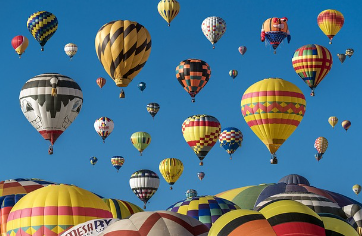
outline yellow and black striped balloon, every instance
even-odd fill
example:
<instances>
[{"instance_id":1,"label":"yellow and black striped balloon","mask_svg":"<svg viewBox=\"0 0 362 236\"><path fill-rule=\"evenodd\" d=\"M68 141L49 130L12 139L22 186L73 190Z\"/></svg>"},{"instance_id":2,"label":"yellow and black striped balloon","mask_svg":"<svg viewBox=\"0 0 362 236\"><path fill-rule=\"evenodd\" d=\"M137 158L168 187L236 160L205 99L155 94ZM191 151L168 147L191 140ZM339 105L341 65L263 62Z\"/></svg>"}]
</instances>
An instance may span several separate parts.
<instances>
[{"instance_id":1,"label":"yellow and black striped balloon","mask_svg":"<svg viewBox=\"0 0 362 236\"><path fill-rule=\"evenodd\" d=\"M95 47L98 58L109 75L115 82L118 87L127 87L132 80L141 70L145 64L151 52L151 37L147 29L139 23L127 20L119 20L117 21L109 22L101 27L98 32L95 39Z\"/></svg>"}]
</instances>

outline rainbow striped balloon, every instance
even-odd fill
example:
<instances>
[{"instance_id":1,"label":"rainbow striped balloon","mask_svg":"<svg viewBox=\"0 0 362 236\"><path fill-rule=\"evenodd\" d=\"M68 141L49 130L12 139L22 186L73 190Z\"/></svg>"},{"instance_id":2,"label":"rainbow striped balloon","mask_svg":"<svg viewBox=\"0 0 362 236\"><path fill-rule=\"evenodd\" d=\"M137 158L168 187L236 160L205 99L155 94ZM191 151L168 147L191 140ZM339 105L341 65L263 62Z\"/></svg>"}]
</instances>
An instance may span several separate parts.
<instances>
[{"instance_id":1,"label":"rainbow striped balloon","mask_svg":"<svg viewBox=\"0 0 362 236\"><path fill-rule=\"evenodd\" d=\"M275 157L275 153L294 131L302 120L306 109L306 101L304 96L300 89L294 84L279 78L269 78L258 82L249 87L245 92L241 101L241 110L245 120L250 128L267 147L274 159Z\"/></svg>"},{"instance_id":2,"label":"rainbow striped balloon","mask_svg":"<svg viewBox=\"0 0 362 236\"><path fill-rule=\"evenodd\" d=\"M333 59L331 54L329 50L322 46L314 44L310 44L301 47L296 50L292 59L293 68L296 72L312 90L311 96L314 96L314 90L317 86L325 77L331 69L333 63Z\"/></svg>"}]
</instances>

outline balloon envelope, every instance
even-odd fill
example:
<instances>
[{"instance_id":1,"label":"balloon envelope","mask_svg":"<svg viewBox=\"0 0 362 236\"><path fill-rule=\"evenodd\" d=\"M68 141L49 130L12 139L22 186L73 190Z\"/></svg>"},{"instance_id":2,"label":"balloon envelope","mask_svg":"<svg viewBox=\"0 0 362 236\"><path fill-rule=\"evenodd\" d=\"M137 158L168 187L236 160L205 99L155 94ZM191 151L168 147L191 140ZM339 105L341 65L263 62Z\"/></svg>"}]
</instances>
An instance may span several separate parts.
<instances>
[{"instance_id":1,"label":"balloon envelope","mask_svg":"<svg viewBox=\"0 0 362 236\"><path fill-rule=\"evenodd\" d=\"M339 32L342 27L344 23L344 17L342 13L336 10L329 9L323 11L318 15L317 20L318 25L323 32L330 40L330 45L334 36Z\"/></svg>"},{"instance_id":2,"label":"balloon envelope","mask_svg":"<svg viewBox=\"0 0 362 236\"><path fill-rule=\"evenodd\" d=\"M202 31L207 39L212 43L213 47L214 48L215 48L214 44L218 42L226 31L226 22L220 17L213 16L211 17L207 17L202 23L201 27Z\"/></svg>"},{"instance_id":3,"label":"balloon envelope","mask_svg":"<svg viewBox=\"0 0 362 236\"><path fill-rule=\"evenodd\" d=\"M175 17L176 17L180 10L180 5L178 1L174 0L161 0L158 4L158 11L161 16L168 24L169 27L171 22Z\"/></svg>"},{"instance_id":4,"label":"balloon envelope","mask_svg":"<svg viewBox=\"0 0 362 236\"><path fill-rule=\"evenodd\" d=\"M21 56L25 51L28 46L29 42L27 38L25 36L19 35L17 36L16 36L12 39L11 43L14 49L17 53L19 56L20 59L21 57Z\"/></svg>"}]
</instances>

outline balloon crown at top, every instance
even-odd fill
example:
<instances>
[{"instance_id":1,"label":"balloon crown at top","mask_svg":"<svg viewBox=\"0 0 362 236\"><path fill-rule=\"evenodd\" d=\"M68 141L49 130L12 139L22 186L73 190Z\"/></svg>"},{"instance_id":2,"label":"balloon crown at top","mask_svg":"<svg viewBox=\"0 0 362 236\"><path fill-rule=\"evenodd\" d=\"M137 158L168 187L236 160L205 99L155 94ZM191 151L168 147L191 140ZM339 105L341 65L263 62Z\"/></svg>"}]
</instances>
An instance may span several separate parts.
<instances>
[{"instance_id":1,"label":"balloon crown at top","mask_svg":"<svg viewBox=\"0 0 362 236\"><path fill-rule=\"evenodd\" d=\"M304 177L300 175L296 174L291 174L286 176L285 176L278 181L278 183L293 184L301 184L305 185L310 186L310 184L308 180Z\"/></svg>"}]
</instances>

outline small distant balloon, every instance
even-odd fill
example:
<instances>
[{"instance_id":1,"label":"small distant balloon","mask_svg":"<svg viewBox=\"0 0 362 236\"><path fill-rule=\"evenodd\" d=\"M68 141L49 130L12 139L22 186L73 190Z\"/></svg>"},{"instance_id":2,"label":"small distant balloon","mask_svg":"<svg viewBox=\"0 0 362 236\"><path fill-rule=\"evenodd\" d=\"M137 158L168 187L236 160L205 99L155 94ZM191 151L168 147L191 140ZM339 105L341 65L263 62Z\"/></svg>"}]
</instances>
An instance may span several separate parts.
<instances>
[{"instance_id":1,"label":"small distant balloon","mask_svg":"<svg viewBox=\"0 0 362 236\"><path fill-rule=\"evenodd\" d=\"M242 56L243 55L246 53L247 49L248 48L244 46L240 46L238 49L238 50Z\"/></svg>"},{"instance_id":2,"label":"small distant balloon","mask_svg":"<svg viewBox=\"0 0 362 236\"><path fill-rule=\"evenodd\" d=\"M357 196L361 191L361 186L357 184L355 185L354 185L352 189L353 189L353 191Z\"/></svg>"},{"instance_id":3,"label":"small distant balloon","mask_svg":"<svg viewBox=\"0 0 362 236\"><path fill-rule=\"evenodd\" d=\"M114 168L115 167L117 169L117 173L119 170L123 165L125 160L124 159L122 156L114 156L111 158L111 162Z\"/></svg>"},{"instance_id":4,"label":"small distant balloon","mask_svg":"<svg viewBox=\"0 0 362 236\"><path fill-rule=\"evenodd\" d=\"M187 190L185 194L186 196L186 198L190 199L197 196L198 195L197 191L193 189L188 189L190 190Z\"/></svg>"},{"instance_id":5,"label":"small distant balloon","mask_svg":"<svg viewBox=\"0 0 362 236\"><path fill-rule=\"evenodd\" d=\"M342 120L342 126L346 131L350 128L351 124L352 123L348 120L344 120L343 122Z\"/></svg>"},{"instance_id":6,"label":"small distant balloon","mask_svg":"<svg viewBox=\"0 0 362 236\"><path fill-rule=\"evenodd\" d=\"M329 123L332 127L333 129L335 126L338 122L338 118L334 116L330 116L332 117L329 117L328 121Z\"/></svg>"},{"instance_id":7,"label":"small distant balloon","mask_svg":"<svg viewBox=\"0 0 362 236\"><path fill-rule=\"evenodd\" d=\"M215 44L219 41L224 34L226 30L226 22L220 17L213 16L211 17L207 17L202 23L201 27L202 31L207 39L212 43L213 47L213 49L215 48Z\"/></svg>"},{"instance_id":8,"label":"small distant balloon","mask_svg":"<svg viewBox=\"0 0 362 236\"><path fill-rule=\"evenodd\" d=\"M343 64L343 63L345 60L346 59L346 55L344 54L337 54L338 57L342 64Z\"/></svg>"},{"instance_id":9,"label":"small distant balloon","mask_svg":"<svg viewBox=\"0 0 362 236\"><path fill-rule=\"evenodd\" d=\"M238 74L238 71L236 70L230 70L229 72L230 78L231 76L234 80L237 76Z\"/></svg>"},{"instance_id":10,"label":"small distant balloon","mask_svg":"<svg viewBox=\"0 0 362 236\"><path fill-rule=\"evenodd\" d=\"M354 50L350 48L351 49L347 49L345 55L347 55L349 58L353 55L354 51Z\"/></svg>"},{"instance_id":11,"label":"small distant balloon","mask_svg":"<svg viewBox=\"0 0 362 236\"><path fill-rule=\"evenodd\" d=\"M110 118L106 117L101 117L95 121L94 126L95 130L99 135L102 139L104 144L106 138L110 135L114 128L114 123Z\"/></svg>"},{"instance_id":12,"label":"small distant balloon","mask_svg":"<svg viewBox=\"0 0 362 236\"><path fill-rule=\"evenodd\" d=\"M142 156L143 151L147 148L151 141L151 135L146 132L136 132L132 134L130 139L134 147L140 152L140 156Z\"/></svg>"},{"instance_id":13,"label":"small distant balloon","mask_svg":"<svg viewBox=\"0 0 362 236\"><path fill-rule=\"evenodd\" d=\"M77 53L78 49L77 45L72 43L69 43L65 45L64 50L67 56L68 55L70 58L71 60L73 56Z\"/></svg>"},{"instance_id":14,"label":"small distant balloon","mask_svg":"<svg viewBox=\"0 0 362 236\"><path fill-rule=\"evenodd\" d=\"M205 177L205 173L203 172L198 172L197 175L200 180L201 180Z\"/></svg>"},{"instance_id":15,"label":"small distant balloon","mask_svg":"<svg viewBox=\"0 0 362 236\"><path fill-rule=\"evenodd\" d=\"M142 92L144 91L146 87L146 83L144 82L140 82L138 85L139 90Z\"/></svg>"},{"instance_id":16,"label":"small distant balloon","mask_svg":"<svg viewBox=\"0 0 362 236\"><path fill-rule=\"evenodd\" d=\"M171 22L175 17L176 17L180 10L180 5L178 1L174 0L161 0L158 4L158 11L161 16L168 24L169 27Z\"/></svg>"},{"instance_id":17,"label":"small distant balloon","mask_svg":"<svg viewBox=\"0 0 362 236\"><path fill-rule=\"evenodd\" d=\"M11 43L16 52L19 56L20 59L21 57L21 56L25 51L28 46L29 42L27 38L25 36L19 35L17 36L16 36L12 39Z\"/></svg>"},{"instance_id":18,"label":"small distant balloon","mask_svg":"<svg viewBox=\"0 0 362 236\"><path fill-rule=\"evenodd\" d=\"M93 166L94 165L97 163L98 159L95 157L90 157L90 162Z\"/></svg>"},{"instance_id":19,"label":"small distant balloon","mask_svg":"<svg viewBox=\"0 0 362 236\"><path fill-rule=\"evenodd\" d=\"M146 108L148 113L152 116L153 119L154 117L158 112L160 108L160 105L157 103L149 103Z\"/></svg>"},{"instance_id":20,"label":"small distant balloon","mask_svg":"<svg viewBox=\"0 0 362 236\"><path fill-rule=\"evenodd\" d=\"M318 137L315 141L314 147L316 148L318 152L315 156L315 157L318 161L321 160L323 155L326 151L328 147L328 140L326 138L322 137Z\"/></svg>"},{"instance_id":21,"label":"small distant balloon","mask_svg":"<svg viewBox=\"0 0 362 236\"><path fill-rule=\"evenodd\" d=\"M96 82L98 86L102 89L102 88L106 83L106 79L102 77L98 77L100 78L97 78Z\"/></svg>"}]
</instances>

